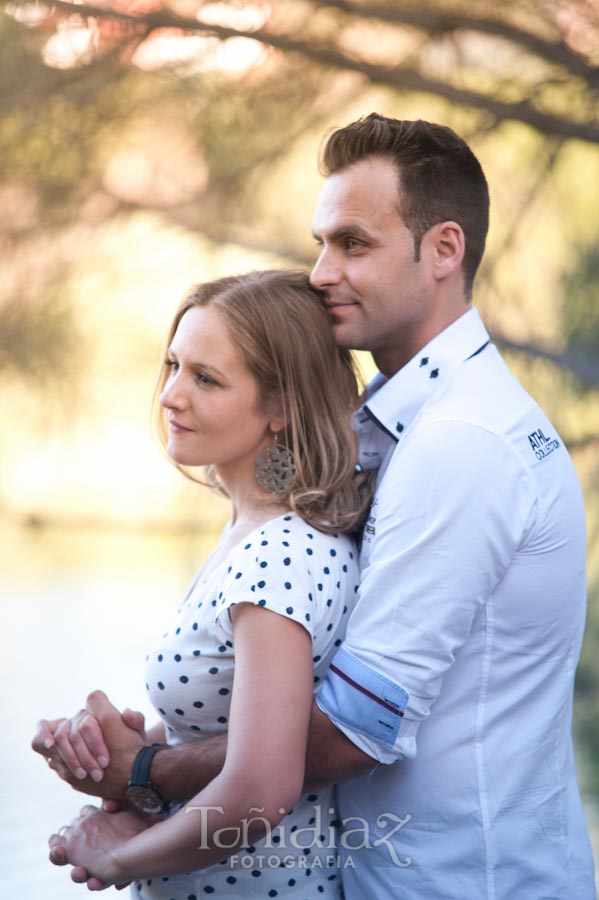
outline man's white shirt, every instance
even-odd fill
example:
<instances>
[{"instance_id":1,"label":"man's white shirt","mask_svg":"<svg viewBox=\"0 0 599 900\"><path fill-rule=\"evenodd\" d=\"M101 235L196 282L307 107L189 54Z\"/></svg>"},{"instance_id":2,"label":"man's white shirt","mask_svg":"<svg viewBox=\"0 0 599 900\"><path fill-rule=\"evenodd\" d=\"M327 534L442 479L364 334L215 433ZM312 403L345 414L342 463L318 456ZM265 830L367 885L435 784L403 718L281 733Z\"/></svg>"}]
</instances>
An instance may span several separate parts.
<instances>
[{"instance_id":1,"label":"man's white shirt","mask_svg":"<svg viewBox=\"0 0 599 900\"><path fill-rule=\"evenodd\" d=\"M380 470L361 551L362 580L358 602L318 700L320 707L356 745L382 764L373 774L339 786L339 813L345 824L343 877L347 900L520 900L595 900L592 858L576 781L571 740L572 691L585 617L585 518L580 488L570 457L551 423L506 367L473 308L446 329L390 380L377 375L357 416L363 466Z\"/></svg>"}]
</instances>

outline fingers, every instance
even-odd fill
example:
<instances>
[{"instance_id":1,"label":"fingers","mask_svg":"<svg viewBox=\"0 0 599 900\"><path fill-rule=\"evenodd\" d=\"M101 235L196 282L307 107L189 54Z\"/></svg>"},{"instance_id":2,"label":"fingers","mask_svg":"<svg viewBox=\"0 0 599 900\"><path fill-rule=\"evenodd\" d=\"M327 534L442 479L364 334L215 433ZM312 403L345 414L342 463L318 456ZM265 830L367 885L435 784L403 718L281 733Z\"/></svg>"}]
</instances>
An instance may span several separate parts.
<instances>
[{"instance_id":1,"label":"fingers","mask_svg":"<svg viewBox=\"0 0 599 900\"><path fill-rule=\"evenodd\" d=\"M76 789L91 795L115 798L124 796L128 779L135 754L145 741L145 723L143 713L127 709L124 717L102 691L96 691L87 696L87 709L82 709L71 719L41 720L38 724L32 743L34 749L44 755L50 766L63 779Z\"/></svg>"},{"instance_id":2,"label":"fingers","mask_svg":"<svg viewBox=\"0 0 599 900\"><path fill-rule=\"evenodd\" d=\"M67 843L74 824L75 828L79 820L73 820L72 826L65 826L56 833L51 835L49 839L49 854L50 860L54 865L64 866L69 864L67 853ZM87 884L88 890L93 891L101 891L111 886L88 872L83 866L78 865L72 867L70 875L72 881L79 884ZM98 808L90 804L86 804L80 811L80 819L99 812ZM116 886L118 890L126 887L128 883Z\"/></svg>"},{"instance_id":3,"label":"fingers","mask_svg":"<svg viewBox=\"0 0 599 900\"><path fill-rule=\"evenodd\" d=\"M125 723L131 728L136 731L145 739L145 717L141 712L128 709L123 710L122 717Z\"/></svg>"},{"instance_id":4,"label":"fingers","mask_svg":"<svg viewBox=\"0 0 599 900\"><path fill-rule=\"evenodd\" d=\"M37 724L35 733L30 745L34 751L39 753L47 758L47 751L55 746L55 740L54 733L57 727L66 720L62 717L54 720L40 720Z\"/></svg>"},{"instance_id":5,"label":"fingers","mask_svg":"<svg viewBox=\"0 0 599 900\"><path fill-rule=\"evenodd\" d=\"M99 808L91 804L86 804L81 808L80 813L80 817L85 817L92 814L99 812Z\"/></svg>"},{"instance_id":6,"label":"fingers","mask_svg":"<svg viewBox=\"0 0 599 900\"><path fill-rule=\"evenodd\" d=\"M93 891L101 891L107 889L110 885L103 882L94 876L91 876L87 882L87 886L88 890ZM115 886L117 890L121 889Z\"/></svg>"},{"instance_id":7,"label":"fingers","mask_svg":"<svg viewBox=\"0 0 599 900\"><path fill-rule=\"evenodd\" d=\"M122 810L122 805L119 801L111 799L104 799L102 805L102 810L107 813L113 813L118 812Z\"/></svg>"},{"instance_id":8,"label":"fingers","mask_svg":"<svg viewBox=\"0 0 599 900\"><path fill-rule=\"evenodd\" d=\"M88 883L89 888L89 882L91 878L89 874L85 868L81 866L74 866L71 870L70 876L72 881L79 883Z\"/></svg>"},{"instance_id":9,"label":"fingers","mask_svg":"<svg viewBox=\"0 0 599 900\"><path fill-rule=\"evenodd\" d=\"M68 861L67 859L64 835L57 833L50 835L49 842L49 859L54 865L61 866L66 865Z\"/></svg>"},{"instance_id":10,"label":"fingers","mask_svg":"<svg viewBox=\"0 0 599 900\"><path fill-rule=\"evenodd\" d=\"M97 768L94 760L85 752L87 748L83 748L83 742L78 736L78 726L86 712L82 710L69 720L63 720L56 730L54 735L58 751L64 763L68 769L77 779L84 779L88 773L79 757L80 752L83 756L83 762L89 766L89 770Z\"/></svg>"},{"instance_id":11,"label":"fingers","mask_svg":"<svg viewBox=\"0 0 599 900\"><path fill-rule=\"evenodd\" d=\"M83 779L87 773L83 768L77 754L79 750L79 740L75 737L75 748L71 736L71 730L77 727L76 723L82 719L82 711L72 720L63 717L52 720L40 720L37 725L35 733L31 743L32 749L44 756L50 768L58 774L60 778L71 784L77 779ZM86 765L90 762L89 757L82 753ZM93 769L100 771L97 765L94 760ZM86 713L87 718L92 718Z\"/></svg>"},{"instance_id":12,"label":"fingers","mask_svg":"<svg viewBox=\"0 0 599 900\"><path fill-rule=\"evenodd\" d=\"M74 866L71 870L70 876L72 881L79 884L87 883L87 887L89 891L101 891L106 889L110 886L94 876L89 874L85 868L81 866Z\"/></svg>"},{"instance_id":13,"label":"fingers","mask_svg":"<svg viewBox=\"0 0 599 900\"><path fill-rule=\"evenodd\" d=\"M100 725L96 718L86 710L81 709L71 720L63 717L53 720L39 720L31 745L34 750L48 758L48 750L57 750L66 768L75 778L82 779L89 775L96 782L102 781L103 771L110 763L110 752L104 739ZM142 714L134 714L137 718ZM95 692L98 696L102 692ZM138 725L139 719L135 718ZM61 774L57 765L57 771Z\"/></svg>"},{"instance_id":14,"label":"fingers","mask_svg":"<svg viewBox=\"0 0 599 900\"><path fill-rule=\"evenodd\" d=\"M75 782L79 784L64 763L60 756L57 748L53 748L52 750L48 751L49 755L46 759L49 768L57 774L64 781L71 785Z\"/></svg>"},{"instance_id":15,"label":"fingers","mask_svg":"<svg viewBox=\"0 0 599 900\"><path fill-rule=\"evenodd\" d=\"M76 723L72 722L71 731L71 742L81 764L95 781L101 780L103 774L102 770L108 766L110 757L109 750L104 740L100 725L96 718L86 710Z\"/></svg>"},{"instance_id":16,"label":"fingers","mask_svg":"<svg viewBox=\"0 0 599 900\"><path fill-rule=\"evenodd\" d=\"M87 711L96 719L99 724L100 729L104 731L106 726L110 726L111 724L122 725L122 714L109 700L105 693L100 690L96 690L88 695L86 706Z\"/></svg>"}]
</instances>

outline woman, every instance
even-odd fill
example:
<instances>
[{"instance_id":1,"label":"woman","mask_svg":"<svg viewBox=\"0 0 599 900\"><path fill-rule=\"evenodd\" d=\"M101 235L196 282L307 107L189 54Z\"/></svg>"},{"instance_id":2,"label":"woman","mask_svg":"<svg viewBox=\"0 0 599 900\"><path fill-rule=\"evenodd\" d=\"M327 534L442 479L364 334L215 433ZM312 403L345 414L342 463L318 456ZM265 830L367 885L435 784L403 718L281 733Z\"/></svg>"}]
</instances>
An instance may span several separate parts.
<instances>
[{"instance_id":1,"label":"woman","mask_svg":"<svg viewBox=\"0 0 599 900\"><path fill-rule=\"evenodd\" d=\"M184 900L212 892L220 897L338 897L340 889L331 830L332 804L329 789L301 797L311 699L341 638L358 583L356 552L350 536L359 526L368 500L354 480L356 445L349 417L358 397L350 356L335 345L325 307L302 273L264 272L223 279L193 288L179 308L170 331L160 394L168 455L178 467L208 466L208 480L231 499L232 517L216 549L193 582L171 625L149 654L146 682L162 723L150 733L153 741L176 743L228 729L227 756L221 773L188 804L152 827L131 812L88 812L63 834L68 859L108 885L133 881L133 895L144 900Z\"/></svg>"}]
</instances>

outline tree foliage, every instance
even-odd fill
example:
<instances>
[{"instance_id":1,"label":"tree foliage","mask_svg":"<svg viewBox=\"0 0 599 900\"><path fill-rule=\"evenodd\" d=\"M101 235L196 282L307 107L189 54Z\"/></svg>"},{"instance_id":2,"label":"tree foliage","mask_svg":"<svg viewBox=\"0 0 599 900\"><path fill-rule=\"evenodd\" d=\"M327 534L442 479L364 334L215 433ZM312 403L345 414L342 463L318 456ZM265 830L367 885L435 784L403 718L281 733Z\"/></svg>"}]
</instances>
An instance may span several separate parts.
<instances>
[{"instance_id":1,"label":"tree foliage","mask_svg":"<svg viewBox=\"0 0 599 900\"><path fill-rule=\"evenodd\" d=\"M8 275L0 289L0 323L19 297L23 315L21 343L26 344L32 321L44 321L45 312L22 291L22 260L33 259L35 292L51 294L60 270L72 266L72 233L143 209L216 242L228 241L276 252L291 263L310 264L309 245L290 228L268 225L256 200L263 183L308 131L314 132L351 107L356 98L381 85L394 98L432 97L465 118L467 137L490 135L520 128L533 135L538 172L528 161L527 186L517 198L516 216L506 228L503 245L490 252L480 280L489 298L502 293L497 274L515 244L520 224L571 143L599 143L597 100L599 85L599 13L590 0L520 0L492 7L483 1L433 0L424 3L345 0L230 0L218 3L195 0L114 0L103 4L71 3L66 0L12 0L0 20L0 244ZM599 364L568 331L562 344L511 336L497 320L493 335L514 352L541 359L573 373L581 384L599 384ZM560 280L564 296L572 291L577 321L585 322L594 271L582 261ZM2 329L0 364L17 363L14 335L19 322L12 317L11 330ZM58 343L70 333L65 313L62 328L48 329L48 341ZM248 50L254 61L235 66Z\"/></svg>"},{"instance_id":2,"label":"tree foliage","mask_svg":"<svg viewBox=\"0 0 599 900\"><path fill-rule=\"evenodd\" d=\"M100 58L118 51L122 59L130 59L139 46L168 31L176 35L209 35L223 41L241 37L256 41L283 54L299 56L325 69L357 72L371 83L439 96L486 113L488 125L505 120L521 121L548 135L598 142L597 93L599 86L599 11L587 1L508 3L491 10L489 3L438 2L414 3L351 2L347 0L281 0L273 4L259 3L252 6L263 11L263 26L250 28L215 22L214 6L220 6L222 21L236 21L230 10L242 11L247 4L180 3L156 3L136 4L123 1L105 5L85 3L74 5L66 0L41 0L48 5L48 21L76 19L92 20L98 29L96 46L90 56Z\"/></svg>"}]
</instances>

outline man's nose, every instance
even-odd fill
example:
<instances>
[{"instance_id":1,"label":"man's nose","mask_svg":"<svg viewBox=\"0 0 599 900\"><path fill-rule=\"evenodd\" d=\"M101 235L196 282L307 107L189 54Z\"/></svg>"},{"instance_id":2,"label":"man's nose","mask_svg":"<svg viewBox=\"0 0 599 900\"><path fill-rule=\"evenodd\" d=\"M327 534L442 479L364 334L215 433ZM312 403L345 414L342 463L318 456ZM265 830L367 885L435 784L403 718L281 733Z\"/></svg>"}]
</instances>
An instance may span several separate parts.
<instances>
[{"instance_id":1,"label":"man's nose","mask_svg":"<svg viewBox=\"0 0 599 900\"><path fill-rule=\"evenodd\" d=\"M310 283L315 289L322 290L328 286L339 282L341 274L339 267L336 263L331 252L328 248L323 248L312 270L310 277Z\"/></svg>"}]
</instances>

